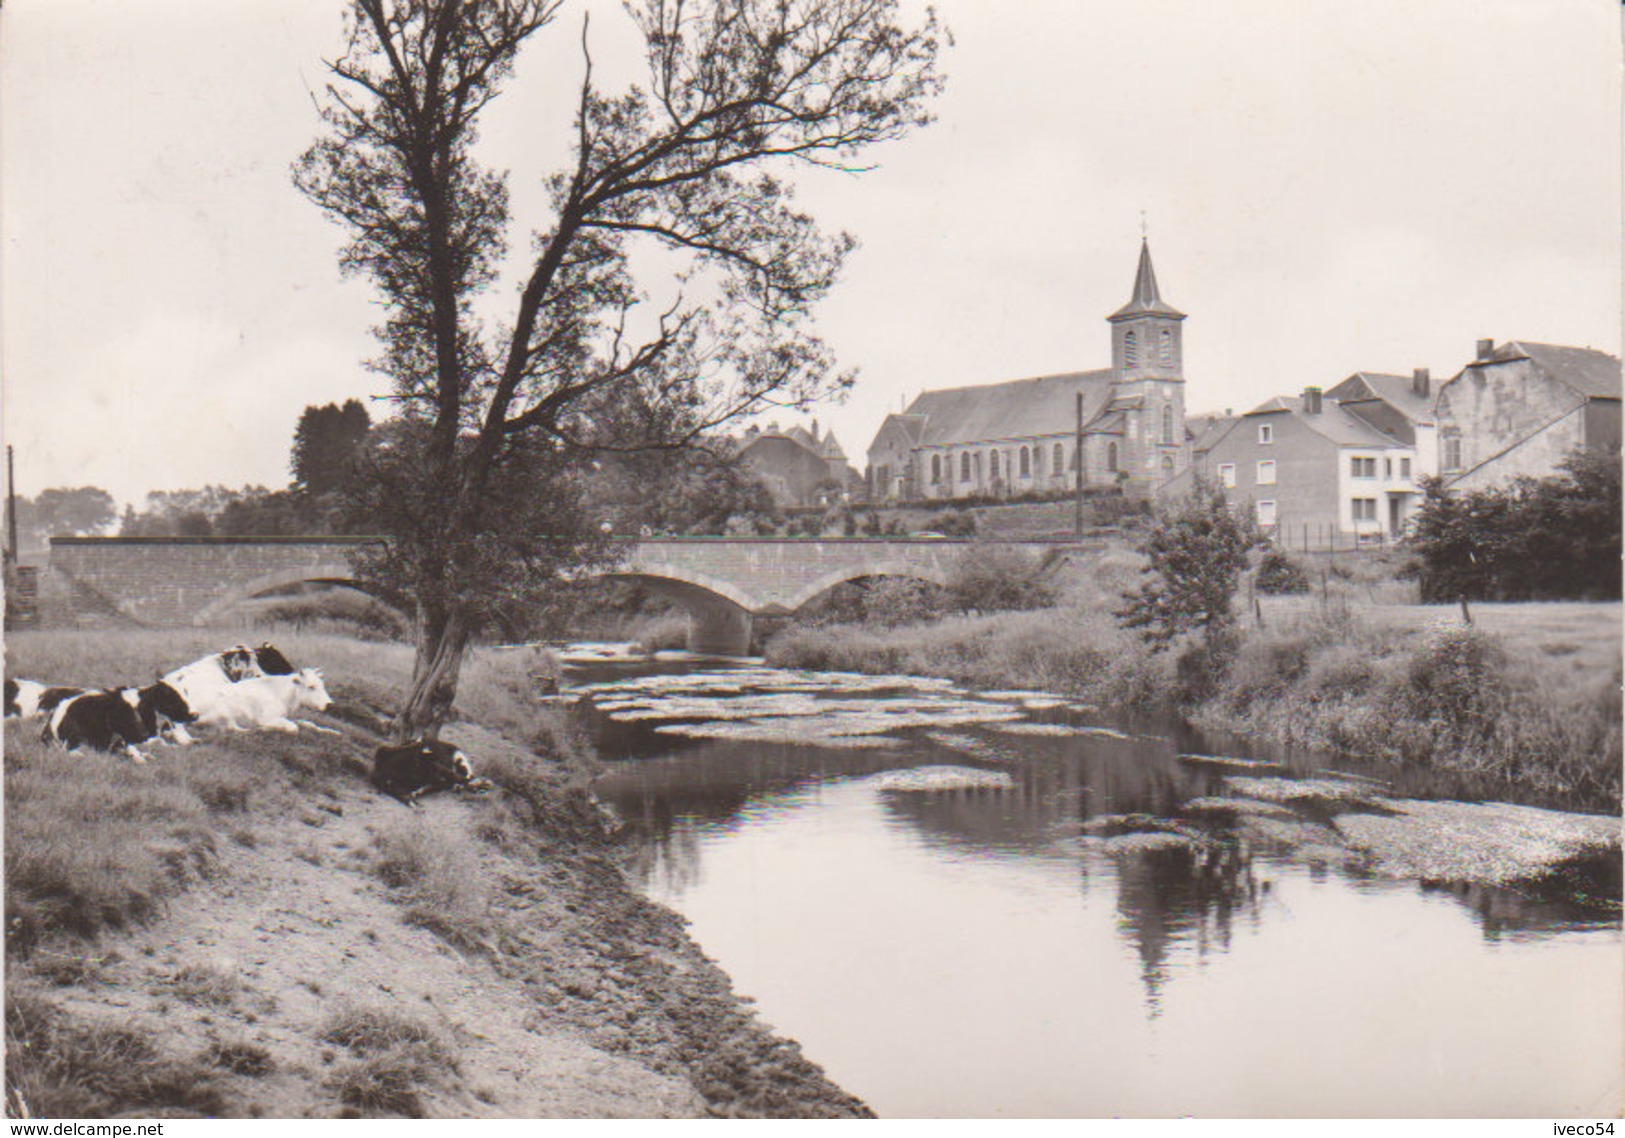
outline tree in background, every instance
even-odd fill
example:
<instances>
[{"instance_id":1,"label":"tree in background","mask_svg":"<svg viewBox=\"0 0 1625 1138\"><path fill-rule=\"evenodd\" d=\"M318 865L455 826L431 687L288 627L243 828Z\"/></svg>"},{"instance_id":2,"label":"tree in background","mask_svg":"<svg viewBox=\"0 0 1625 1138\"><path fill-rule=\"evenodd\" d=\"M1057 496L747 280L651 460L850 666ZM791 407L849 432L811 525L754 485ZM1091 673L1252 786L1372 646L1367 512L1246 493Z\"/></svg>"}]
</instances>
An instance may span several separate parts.
<instances>
[{"instance_id":1,"label":"tree in background","mask_svg":"<svg viewBox=\"0 0 1625 1138\"><path fill-rule=\"evenodd\" d=\"M368 412L359 401L350 398L342 406L332 403L320 406L307 406L299 419L292 446L291 465L294 486L305 493L318 496L333 492L342 485L372 425Z\"/></svg>"},{"instance_id":2,"label":"tree in background","mask_svg":"<svg viewBox=\"0 0 1625 1138\"><path fill-rule=\"evenodd\" d=\"M779 513L767 488L745 464L704 449L702 448L650 449L603 454L595 458L585 491L616 534L638 535L646 528L654 534L719 535L762 518L777 522Z\"/></svg>"},{"instance_id":3,"label":"tree in background","mask_svg":"<svg viewBox=\"0 0 1625 1138\"><path fill-rule=\"evenodd\" d=\"M1421 562L1420 582L1423 602L1620 599L1621 593L1621 473L1617 456L1576 454L1563 463L1560 473L1543 479L1521 478L1506 487L1452 492L1438 479L1427 481L1412 540Z\"/></svg>"},{"instance_id":4,"label":"tree in background","mask_svg":"<svg viewBox=\"0 0 1625 1138\"><path fill-rule=\"evenodd\" d=\"M48 488L32 500L22 495L16 498L18 542L23 549L43 549L51 536L79 536L100 534L118 519L116 504L110 493L98 487L83 486L74 488Z\"/></svg>"},{"instance_id":5,"label":"tree in background","mask_svg":"<svg viewBox=\"0 0 1625 1138\"><path fill-rule=\"evenodd\" d=\"M434 733L449 712L467 642L521 582L532 587L603 552L592 517L579 508L582 452L687 440L767 403L798 404L848 386L810 326L811 306L831 289L854 241L825 235L795 204L786 172L801 164L857 171L863 152L929 120L924 106L939 88L935 19L914 30L897 23L896 0L630 0L625 7L642 40L647 81L608 92L594 78L587 27L582 27L583 77L571 108L569 153L547 184L552 209L528 238L516 308L502 324L480 319L474 310L506 255L509 215L506 179L474 158L479 121L529 38L552 22L560 0L350 0L345 54L333 61L321 111L327 131L298 161L295 185L349 234L340 265L373 281L384 302L377 369L393 383L399 426L374 457L392 489L388 548L357 563L362 576L409 599L418 629L413 683L395 724L401 737ZM633 275L634 252L661 250L677 295L650 303ZM524 525L496 505L524 505Z\"/></svg>"},{"instance_id":6,"label":"tree in background","mask_svg":"<svg viewBox=\"0 0 1625 1138\"><path fill-rule=\"evenodd\" d=\"M1141 548L1150 561L1143 571L1151 578L1134 591L1124 595L1125 606L1114 614L1125 627L1138 629L1154 651L1163 651L1186 633L1199 632L1208 649L1216 649L1235 621L1232 604L1242 572L1246 569L1251 551L1261 542L1250 514L1231 510L1221 490L1199 482L1188 495L1157 514L1145 533Z\"/></svg>"}]
</instances>

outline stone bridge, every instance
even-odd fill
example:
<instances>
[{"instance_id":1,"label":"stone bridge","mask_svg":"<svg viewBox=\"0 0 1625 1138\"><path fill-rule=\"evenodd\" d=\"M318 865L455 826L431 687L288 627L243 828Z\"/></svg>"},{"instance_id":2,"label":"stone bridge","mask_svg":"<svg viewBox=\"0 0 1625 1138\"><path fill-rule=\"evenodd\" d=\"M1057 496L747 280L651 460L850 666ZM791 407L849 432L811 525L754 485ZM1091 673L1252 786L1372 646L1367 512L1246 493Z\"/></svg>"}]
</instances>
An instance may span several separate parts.
<instances>
[{"instance_id":1,"label":"stone bridge","mask_svg":"<svg viewBox=\"0 0 1625 1138\"><path fill-rule=\"evenodd\" d=\"M788 616L843 582L896 575L943 584L968 540L937 538L806 538L700 537L628 540L624 558L601 576L642 581L654 592L681 604L691 613L690 646L699 651L735 655L748 653L758 618ZM49 568L64 577L84 603L137 624L149 626L207 625L241 601L301 582L312 581L355 586L347 554L379 539L366 537L242 537L86 538L65 536L51 541ZM1030 550L1052 559L1082 547L1071 539L989 543Z\"/></svg>"}]
</instances>

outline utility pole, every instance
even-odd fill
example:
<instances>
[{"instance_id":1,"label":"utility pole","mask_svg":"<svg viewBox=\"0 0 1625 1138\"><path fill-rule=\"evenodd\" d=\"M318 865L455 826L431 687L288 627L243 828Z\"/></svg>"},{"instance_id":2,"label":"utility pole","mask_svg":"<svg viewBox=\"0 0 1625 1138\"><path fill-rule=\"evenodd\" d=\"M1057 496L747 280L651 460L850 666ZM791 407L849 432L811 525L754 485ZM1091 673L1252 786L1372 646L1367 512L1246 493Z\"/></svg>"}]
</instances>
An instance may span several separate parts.
<instances>
[{"instance_id":1,"label":"utility pole","mask_svg":"<svg viewBox=\"0 0 1625 1138\"><path fill-rule=\"evenodd\" d=\"M1084 476L1083 435L1084 421L1083 417L1084 395L1081 389L1076 396L1075 450L1074 454L1075 470L1075 535L1079 538L1083 537L1084 521Z\"/></svg>"},{"instance_id":2,"label":"utility pole","mask_svg":"<svg viewBox=\"0 0 1625 1138\"><path fill-rule=\"evenodd\" d=\"M14 461L12 445L8 444L6 448L7 468L7 500L6 504L7 526L7 538L4 553L4 562L9 565L16 563L18 546L17 535L17 520L15 500Z\"/></svg>"}]
</instances>

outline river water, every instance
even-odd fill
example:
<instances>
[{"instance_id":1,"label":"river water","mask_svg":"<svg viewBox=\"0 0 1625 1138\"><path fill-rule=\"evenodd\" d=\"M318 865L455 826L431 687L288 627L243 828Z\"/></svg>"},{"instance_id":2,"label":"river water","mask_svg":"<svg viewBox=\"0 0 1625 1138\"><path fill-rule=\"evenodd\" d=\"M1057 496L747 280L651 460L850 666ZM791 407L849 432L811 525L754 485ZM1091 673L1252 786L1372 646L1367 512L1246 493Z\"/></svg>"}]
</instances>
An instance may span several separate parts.
<instances>
[{"instance_id":1,"label":"river water","mask_svg":"<svg viewBox=\"0 0 1625 1138\"><path fill-rule=\"evenodd\" d=\"M596 789L630 827L641 887L689 919L692 934L771 1024L883 1117L1613 1116L1620 1107L1625 1027L1617 855L1571 862L1557 881L1472 883L1476 870L1424 881L1348 845L1347 831L1411 821L1401 772L1327 765L1313 756L1259 755L1184 735L1128 727L1100 711L1037 692L972 693L944 682L785 671L679 659L572 666L566 673L604 756L619 756Z\"/></svg>"}]
</instances>

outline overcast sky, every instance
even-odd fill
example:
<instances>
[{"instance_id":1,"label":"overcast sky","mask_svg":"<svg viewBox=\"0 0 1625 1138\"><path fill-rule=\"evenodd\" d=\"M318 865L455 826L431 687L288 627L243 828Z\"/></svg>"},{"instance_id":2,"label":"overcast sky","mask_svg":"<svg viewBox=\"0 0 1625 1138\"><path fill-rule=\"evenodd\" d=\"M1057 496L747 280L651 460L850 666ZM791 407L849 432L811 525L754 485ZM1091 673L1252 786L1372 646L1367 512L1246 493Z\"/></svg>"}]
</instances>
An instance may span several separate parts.
<instances>
[{"instance_id":1,"label":"overcast sky","mask_svg":"<svg viewBox=\"0 0 1625 1138\"><path fill-rule=\"evenodd\" d=\"M1129 297L1144 212L1164 298L1184 311L1189 408L1239 410L1310 384L1329 386L1355 370L1457 372L1480 336L1585 345L1620 353L1621 62L1619 6L1607 0L944 0L936 7L955 35L936 126L876 154L881 168L861 177L822 175L804 187L803 202L832 228L850 229L862 243L820 323L841 364L861 373L847 404L818 410L858 467L882 416L923 390L1109 365L1106 317ZM366 282L340 280L334 256L341 235L292 189L287 169L317 130L309 94L340 37L337 0L10 0L0 11L0 341L6 441L16 445L18 492L94 483L130 501L155 488L286 483L291 432L305 405L383 393L383 380L364 371L375 312ZM485 132L489 163L513 170L516 222L540 218L535 181L559 161L581 1L570 0L564 25L542 32ZM592 29L607 58L624 32L618 5L598 3Z\"/></svg>"}]
</instances>

